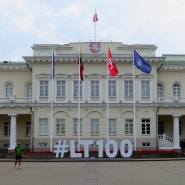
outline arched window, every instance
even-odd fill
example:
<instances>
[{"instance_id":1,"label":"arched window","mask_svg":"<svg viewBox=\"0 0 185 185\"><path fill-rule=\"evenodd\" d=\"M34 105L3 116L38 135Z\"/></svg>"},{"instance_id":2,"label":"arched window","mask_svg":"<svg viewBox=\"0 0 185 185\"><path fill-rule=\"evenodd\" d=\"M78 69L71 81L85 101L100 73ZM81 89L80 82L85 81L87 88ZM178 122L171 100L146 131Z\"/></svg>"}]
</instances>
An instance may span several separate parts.
<instances>
[{"instance_id":1,"label":"arched window","mask_svg":"<svg viewBox=\"0 0 185 185\"><path fill-rule=\"evenodd\" d=\"M31 98L32 96L32 83L28 83L26 86L26 96L27 98Z\"/></svg>"},{"instance_id":2,"label":"arched window","mask_svg":"<svg viewBox=\"0 0 185 185\"><path fill-rule=\"evenodd\" d=\"M181 89L180 85L178 83L174 83L173 86L173 96L177 96L180 97L180 93Z\"/></svg>"},{"instance_id":3,"label":"arched window","mask_svg":"<svg viewBox=\"0 0 185 185\"><path fill-rule=\"evenodd\" d=\"M157 83L157 97L160 98L164 97L164 89L162 84L161 83Z\"/></svg>"},{"instance_id":4,"label":"arched window","mask_svg":"<svg viewBox=\"0 0 185 185\"><path fill-rule=\"evenodd\" d=\"M6 84L5 87L5 97L8 98L12 96L13 94L13 84L10 82Z\"/></svg>"}]
</instances>

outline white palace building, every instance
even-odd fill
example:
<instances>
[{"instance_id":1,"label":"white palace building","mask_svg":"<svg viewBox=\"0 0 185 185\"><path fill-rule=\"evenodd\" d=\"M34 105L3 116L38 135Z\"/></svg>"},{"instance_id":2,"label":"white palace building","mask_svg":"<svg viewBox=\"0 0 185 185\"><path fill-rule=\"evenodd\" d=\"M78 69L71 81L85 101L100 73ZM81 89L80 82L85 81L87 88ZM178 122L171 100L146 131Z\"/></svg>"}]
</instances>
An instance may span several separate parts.
<instances>
[{"instance_id":1,"label":"white palace building","mask_svg":"<svg viewBox=\"0 0 185 185\"><path fill-rule=\"evenodd\" d=\"M35 44L32 46L33 56L23 56L24 62L16 62L4 61L0 63L0 148L5 149L14 150L17 142L21 142L22 147L32 151L50 150L57 143L59 139L69 142L72 138L77 143L80 132L80 138L85 140L90 139L94 141L112 139L118 143L124 139L128 139L135 144L137 150L146 149L181 149L185 142L185 55L168 55L156 56L157 47L154 45L138 44L132 46L152 67L152 71L148 74L142 72L133 65L133 50L130 45L126 45L120 42L113 42L109 43L103 42L76 42L62 45L56 44ZM112 56L119 71L118 75L114 77L110 76L107 72L107 49L108 45L111 51ZM79 56L79 48L81 48L84 67L84 81L79 81L79 67L77 60ZM53 80L51 76L52 70L52 50L54 51L55 63L55 75ZM80 99L79 96L79 83L80 85ZM96 147L95 143L90 147Z\"/></svg>"}]
</instances>

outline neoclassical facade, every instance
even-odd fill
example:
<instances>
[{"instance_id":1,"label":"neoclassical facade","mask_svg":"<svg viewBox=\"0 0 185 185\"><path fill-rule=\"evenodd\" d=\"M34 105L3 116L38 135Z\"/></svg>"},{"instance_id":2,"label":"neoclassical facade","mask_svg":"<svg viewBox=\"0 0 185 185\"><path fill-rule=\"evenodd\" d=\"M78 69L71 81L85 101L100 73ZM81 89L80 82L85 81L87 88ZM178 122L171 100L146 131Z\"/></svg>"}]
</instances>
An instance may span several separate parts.
<instances>
[{"instance_id":1,"label":"neoclassical facade","mask_svg":"<svg viewBox=\"0 0 185 185\"><path fill-rule=\"evenodd\" d=\"M76 147L79 139L92 139L94 142L101 139L105 141L109 139L113 139L118 143L124 139L130 139L137 150L144 149L181 149L181 145L185 142L185 83L184 79L185 67L185 55L168 55L156 56L157 47L154 45L146 45L142 44L130 46L119 42L113 42L109 43L101 42L84 42L80 43L71 43L62 45L54 44L35 44L32 46L33 56L23 56L24 62L13 62L5 61L0 63L0 89L0 148L14 149L17 141L21 142L23 147L34 151L39 150L47 150L52 149L59 139L65 140L68 142L72 139L76 141ZM152 67L152 72L148 74L143 73L133 65L133 47ZM107 47L109 46L114 60L119 71L117 76L111 77L107 69ZM82 51L82 58L84 66L84 81L79 81L79 68L78 61L80 47ZM54 59L55 63L54 78L51 78L52 70L52 51L54 51ZM96 148L96 143L90 147Z\"/></svg>"}]
</instances>

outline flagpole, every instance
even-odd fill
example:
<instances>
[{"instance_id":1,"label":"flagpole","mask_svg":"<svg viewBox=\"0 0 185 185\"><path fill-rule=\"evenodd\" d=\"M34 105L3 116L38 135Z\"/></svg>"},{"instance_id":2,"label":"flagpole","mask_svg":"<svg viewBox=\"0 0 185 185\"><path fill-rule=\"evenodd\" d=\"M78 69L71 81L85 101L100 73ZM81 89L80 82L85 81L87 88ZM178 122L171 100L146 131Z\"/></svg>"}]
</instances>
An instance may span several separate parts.
<instances>
[{"instance_id":1,"label":"flagpole","mask_svg":"<svg viewBox=\"0 0 185 185\"><path fill-rule=\"evenodd\" d=\"M50 99L51 103L51 117L50 132L50 152L52 152L52 142L53 134L52 136L53 121L53 85L54 71L54 60L53 62L54 58L54 52L52 47L52 69L51 73L52 71L51 75L52 73L51 78L52 76L51 81L51 91L50 89L51 95Z\"/></svg>"},{"instance_id":2,"label":"flagpole","mask_svg":"<svg viewBox=\"0 0 185 185\"><path fill-rule=\"evenodd\" d=\"M95 21L95 43L96 41L96 22L98 21ZM96 13L96 8L95 10L95 15Z\"/></svg>"},{"instance_id":3,"label":"flagpole","mask_svg":"<svg viewBox=\"0 0 185 185\"><path fill-rule=\"evenodd\" d=\"M107 81L106 85L107 99L107 142L109 139L109 102L108 89L108 82L109 78L108 67L108 50L109 44L107 47L107 63L106 63L107 65L106 69L107 67Z\"/></svg>"},{"instance_id":4,"label":"flagpole","mask_svg":"<svg viewBox=\"0 0 185 185\"><path fill-rule=\"evenodd\" d=\"M79 145L80 141L80 116L81 112L80 107L81 109L80 104L80 81L81 83L80 72L81 72L80 69L81 62L80 59L81 55L80 57L81 49L81 48L79 45L79 57L78 61L79 65L79 81L78 96L79 96L78 103L78 151L80 151L80 143Z\"/></svg>"},{"instance_id":5,"label":"flagpole","mask_svg":"<svg viewBox=\"0 0 185 185\"><path fill-rule=\"evenodd\" d=\"M135 100L135 72L134 67L135 69L134 64L134 48L132 45L132 50L133 64L133 114L134 112L133 120L134 134L134 151L136 151L136 124L135 126L136 115Z\"/></svg>"}]
</instances>

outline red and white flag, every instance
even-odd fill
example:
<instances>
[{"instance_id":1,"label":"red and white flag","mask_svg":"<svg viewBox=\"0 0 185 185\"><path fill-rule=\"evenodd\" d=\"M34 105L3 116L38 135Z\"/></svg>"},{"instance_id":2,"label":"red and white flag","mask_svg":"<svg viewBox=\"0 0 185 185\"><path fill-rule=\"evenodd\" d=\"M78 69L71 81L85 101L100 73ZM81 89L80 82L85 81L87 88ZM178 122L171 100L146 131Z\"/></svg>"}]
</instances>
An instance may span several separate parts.
<instances>
[{"instance_id":1,"label":"red and white flag","mask_svg":"<svg viewBox=\"0 0 185 185\"><path fill-rule=\"evenodd\" d=\"M98 18L97 13L95 13L93 18L93 22L97 22L98 20Z\"/></svg>"},{"instance_id":2,"label":"red and white flag","mask_svg":"<svg viewBox=\"0 0 185 185\"><path fill-rule=\"evenodd\" d=\"M115 63L114 62L113 57L112 59L112 55L110 51L110 49L108 46L108 68L110 72L111 77L112 76L116 76L118 74L118 70Z\"/></svg>"}]
</instances>

